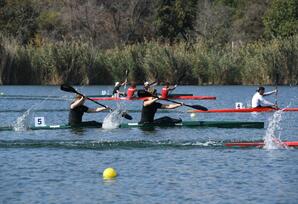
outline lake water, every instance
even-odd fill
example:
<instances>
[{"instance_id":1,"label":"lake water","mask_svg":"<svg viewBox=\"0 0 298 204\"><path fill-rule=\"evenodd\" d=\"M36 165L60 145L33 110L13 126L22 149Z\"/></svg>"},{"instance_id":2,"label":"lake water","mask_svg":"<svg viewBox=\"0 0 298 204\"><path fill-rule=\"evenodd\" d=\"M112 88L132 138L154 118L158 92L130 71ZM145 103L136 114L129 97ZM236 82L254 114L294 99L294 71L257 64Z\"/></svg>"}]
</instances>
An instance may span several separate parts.
<instances>
[{"instance_id":1,"label":"lake water","mask_svg":"<svg viewBox=\"0 0 298 204\"><path fill-rule=\"evenodd\" d=\"M297 203L298 195L298 149L279 149L271 150L255 148L228 148L223 146L223 142L236 140L245 141L259 140L263 138L273 113L253 113L197 114L195 118L191 118L187 106L166 112L162 110L156 117L167 115L185 120L205 120L264 121L266 127L262 129L181 128L156 128L150 132L136 128L107 130L98 129L70 130L0 131L0 203L165 203ZM0 96L0 126L7 126L12 124L28 110L30 110L25 122L33 126L35 117L42 116L47 124L66 124L68 119L68 108L73 95L59 90L58 86L0 86L0 90L4 95ZM209 108L233 108L236 102L241 102L245 105L249 104L257 86L179 86L174 93L192 93L196 95L209 95L216 96L218 100L204 101L183 101L186 103L203 105ZM282 113L282 119L276 131L281 140L298 141L298 114L294 112ZM291 87L279 86L278 103L280 107L298 107L298 87ZM121 102L121 108L126 108L133 117L135 122L140 120L141 101ZM92 95L100 94L102 90L112 90L111 86L76 87L83 93ZM108 167L114 167L119 174L116 179L107 181L102 179L102 171ZM108 112L84 115L84 120L92 120L103 121ZM103 101L107 106L116 107L116 101ZM87 107L97 107L92 103L87 101ZM267 99L275 102L274 95ZM36 96L49 96L47 100ZM265 87L269 91L275 87Z\"/></svg>"}]
</instances>

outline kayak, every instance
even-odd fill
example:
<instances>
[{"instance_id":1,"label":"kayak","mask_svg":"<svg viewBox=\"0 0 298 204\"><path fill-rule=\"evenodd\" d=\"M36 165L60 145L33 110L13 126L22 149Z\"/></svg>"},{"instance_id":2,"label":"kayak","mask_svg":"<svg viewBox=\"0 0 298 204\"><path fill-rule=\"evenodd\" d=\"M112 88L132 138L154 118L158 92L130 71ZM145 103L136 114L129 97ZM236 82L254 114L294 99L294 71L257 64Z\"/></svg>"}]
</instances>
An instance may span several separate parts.
<instances>
[{"instance_id":1,"label":"kayak","mask_svg":"<svg viewBox=\"0 0 298 204\"><path fill-rule=\"evenodd\" d=\"M111 94L108 94L104 95L87 95L87 97L91 98L106 97L112 97L112 95ZM178 93L176 94L169 94L169 97L184 96L193 96L193 94L182 94ZM160 95L162 94L157 94Z\"/></svg>"},{"instance_id":2,"label":"kayak","mask_svg":"<svg viewBox=\"0 0 298 204\"><path fill-rule=\"evenodd\" d=\"M43 99L52 100L65 100L69 99L69 98L61 96L50 96L42 95L38 96L30 95L32 96L22 95L0 95L0 99L18 99L27 100L25 99L32 100L45 100ZM167 99L171 99L190 100L214 100L217 98L214 96L194 96L191 94L172 94L168 96ZM131 97L133 98L125 97L112 97L112 95L88 95L87 97L91 98L93 100L103 101L114 100L144 100L148 97Z\"/></svg>"},{"instance_id":3,"label":"kayak","mask_svg":"<svg viewBox=\"0 0 298 204\"><path fill-rule=\"evenodd\" d=\"M59 99L63 98L63 96L43 95L7 95L3 93L0 92L0 97L7 98L18 98L22 99L29 98L29 99L34 98L43 99L47 98L54 99ZM87 95L87 97L92 98L108 98L113 96L110 94L101 95L97 94L99 95ZM169 94L169 97L173 97L188 96L193 96L193 94Z\"/></svg>"},{"instance_id":4,"label":"kayak","mask_svg":"<svg viewBox=\"0 0 298 204\"><path fill-rule=\"evenodd\" d=\"M173 123L152 123L148 124L132 123L124 123L120 124L119 128L142 128L163 127L187 127L191 128L202 127L206 127L227 128L264 128L264 122L257 122L235 121L181 121L183 122ZM79 126L81 125L76 126L72 126L65 124L63 125L48 125L36 127L37 126L30 127L26 129L31 130L49 130L62 129L83 128L101 128L101 125L94 125L96 126L91 125ZM6 126L8 127L0 127L0 131L10 131L14 130L14 128L10 126Z\"/></svg>"},{"instance_id":5,"label":"kayak","mask_svg":"<svg viewBox=\"0 0 298 204\"><path fill-rule=\"evenodd\" d=\"M40 96L42 95L38 96L30 95L31 96L27 95L0 95L0 99L5 99L9 100L13 99L14 101L14 99L25 100L68 100L72 99L72 98L64 96Z\"/></svg>"},{"instance_id":6,"label":"kayak","mask_svg":"<svg viewBox=\"0 0 298 204\"><path fill-rule=\"evenodd\" d=\"M237 109L233 108L227 109L211 109L207 111L197 110L188 110L188 112L194 113L198 112L211 113L240 113L257 112L271 112L281 110L285 112L298 111L298 108L281 108L277 109L265 107L261 108L245 108Z\"/></svg>"},{"instance_id":7,"label":"kayak","mask_svg":"<svg viewBox=\"0 0 298 204\"><path fill-rule=\"evenodd\" d=\"M208 127L227 128L264 128L264 123L262 122L253 122L233 121L181 121L183 122L175 123L153 123L149 124L129 123L125 123L120 125L120 128L124 128L141 127Z\"/></svg>"},{"instance_id":8,"label":"kayak","mask_svg":"<svg viewBox=\"0 0 298 204\"><path fill-rule=\"evenodd\" d=\"M164 99L168 99L185 100L214 100L217 98L214 96L185 96L179 95L181 96L170 96ZM149 97L91 97L92 100L99 101L116 100L144 100L148 98ZM162 97L161 99L163 99Z\"/></svg>"},{"instance_id":9,"label":"kayak","mask_svg":"<svg viewBox=\"0 0 298 204\"><path fill-rule=\"evenodd\" d=\"M256 142L232 142L224 143L224 146L229 147L260 147L260 148L264 146L265 145L263 141L260 141ZM298 141L284 141L280 144L283 145L290 147L298 147Z\"/></svg>"}]
</instances>

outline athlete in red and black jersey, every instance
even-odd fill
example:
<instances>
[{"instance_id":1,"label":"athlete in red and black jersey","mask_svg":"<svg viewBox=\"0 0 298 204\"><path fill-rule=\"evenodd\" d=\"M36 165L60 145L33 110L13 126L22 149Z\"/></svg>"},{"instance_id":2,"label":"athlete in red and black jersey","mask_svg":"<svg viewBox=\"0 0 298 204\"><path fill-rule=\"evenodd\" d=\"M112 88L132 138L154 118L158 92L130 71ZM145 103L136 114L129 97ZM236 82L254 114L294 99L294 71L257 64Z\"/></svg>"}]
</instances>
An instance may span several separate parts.
<instances>
[{"instance_id":1,"label":"athlete in red and black jersey","mask_svg":"<svg viewBox=\"0 0 298 204\"><path fill-rule=\"evenodd\" d=\"M130 98L134 97L135 95L136 90L137 92L136 83L134 82L132 82L130 87L128 88L127 93L127 97Z\"/></svg>"},{"instance_id":2,"label":"athlete in red and black jersey","mask_svg":"<svg viewBox=\"0 0 298 204\"><path fill-rule=\"evenodd\" d=\"M161 95L162 98L167 98L170 91L173 91L177 86L176 84L174 87L170 87L170 83L168 82L166 82L164 87L162 88Z\"/></svg>"}]
</instances>

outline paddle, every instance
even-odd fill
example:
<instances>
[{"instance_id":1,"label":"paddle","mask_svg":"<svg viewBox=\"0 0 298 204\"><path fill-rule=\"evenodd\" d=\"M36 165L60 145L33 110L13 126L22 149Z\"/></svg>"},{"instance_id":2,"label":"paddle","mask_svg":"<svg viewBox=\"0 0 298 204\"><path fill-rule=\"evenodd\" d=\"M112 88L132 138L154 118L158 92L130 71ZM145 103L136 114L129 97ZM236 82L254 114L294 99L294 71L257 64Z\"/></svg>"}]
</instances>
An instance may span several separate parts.
<instances>
[{"instance_id":1,"label":"paddle","mask_svg":"<svg viewBox=\"0 0 298 204\"><path fill-rule=\"evenodd\" d=\"M163 100L178 104L183 104L181 105L185 106L195 109L200 110L207 111L209 110L205 107L200 105L190 105L179 102L172 100L164 98L161 98L156 95L151 94L151 93L144 90L138 90L138 97L154 97L160 99L158 100Z\"/></svg>"},{"instance_id":2,"label":"paddle","mask_svg":"<svg viewBox=\"0 0 298 204\"><path fill-rule=\"evenodd\" d=\"M278 103L277 99L278 95L277 97L278 87L278 79L279 77L277 73L276 75L275 88L276 89L275 96L275 106L278 107Z\"/></svg>"},{"instance_id":3,"label":"paddle","mask_svg":"<svg viewBox=\"0 0 298 204\"><path fill-rule=\"evenodd\" d=\"M165 100L170 102L178 104L183 104L181 105L185 106L195 109L199 110L208 111L208 108L205 107L200 105L190 105L175 101L169 99L165 99L157 97L158 98L161 100Z\"/></svg>"},{"instance_id":4,"label":"paddle","mask_svg":"<svg viewBox=\"0 0 298 204\"><path fill-rule=\"evenodd\" d=\"M113 110L109 107L105 106L105 105L93 100L93 99L90 98L85 96L84 95L80 93L71 86L66 84L62 84L60 87L61 90L68 92L75 93L82 96L91 101L99 105L108 109ZM122 115L122 117L127 118L125 119L131 120L133 119L132 116L124 112Z\"/></svg>"},{"instance_id":5,"label":"paddle","mask_svg":"<svg viewBox=\"0 0 298 204\"><path fill-rule=\"evenodd\" d=\"M129 70L127 68L125 71L125 88L126 90L126 85L128 80Z\"/></svg>"},{"instance_id":6,"label":"paddle","mask_svg":"<svg viewBox=\"0 0 298 204\"><path fill-rule=\"evenodd\" d=\"M176 82L176 85L175 83L174 88L170 89L169 92L170 93L175 90L180 83L183 78L185 77L186 73L185 71ZM177 70L175 70L175 73L177 73Z\"/></svg>"},{"instance_id":7,"label":"paddle","mask_svg":"<svg viewBox=\"0 0 298 204\"><path fill-rule=\"evenodd\" d=\"M125 71L125 75L124 88L124 96L126 96L126 92L125 94L126 91L126 88L128 79L129 71L127 68Z\"/></svg>"},{"instance_id":8,"label":"paddle","mask_svg":"<svg viewBox=\"0 0 298 204\"><path fill-rule=\"evenodd\" d=\"M153 87L157 85L158 85L158 81L155 81L151 83L150 82L149 87Z\"/></svg>"},{"instance_id":9,"label":"paddle","mask_svg":"<svg viewBox=\"0 0 298 204\"><path fill-rule=\"evenodd\" d=\"M158 72L156 72L154 77L156 80L149 84L149 87L153 87L157 85L158 85Z\"/></svg>"}]
</instances>

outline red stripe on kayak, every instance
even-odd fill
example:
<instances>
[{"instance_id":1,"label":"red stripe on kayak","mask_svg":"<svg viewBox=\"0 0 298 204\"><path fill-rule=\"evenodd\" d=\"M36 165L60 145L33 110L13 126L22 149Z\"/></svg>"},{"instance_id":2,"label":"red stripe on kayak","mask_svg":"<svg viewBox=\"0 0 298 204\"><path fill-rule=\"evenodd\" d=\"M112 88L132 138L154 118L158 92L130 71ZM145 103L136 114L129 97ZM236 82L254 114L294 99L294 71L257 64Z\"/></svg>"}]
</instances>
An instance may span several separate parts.
<instances>
[{"instance_id":1,"label":"red stripe on kayak","mask_svg":"<svg viewBox=\"0 0 298 204\"><path fill-rule=\"evenodd\" d=\"M207 111L197 110L190 110L187 112L196 112L219 113L226 113L230 112L233 113L237 113L242 112L240 113L251 112L271 112L279 110L281 110L285 112L296 111L298 111L298 108L286 108L282 109L264 108L249 108L235 109L231 108L233 109L211 109Z\"/></svg>"},{"instance_id":2,"label":"red stripe on kayak","mask_svg":"<svg viewBox=\"0 0 298 204\"><path fill-rule=\"evenodd\" d=\"M264 142L231 142L229 143L225 143L224 146L229 147L263 147L265 145ZM285 141L280 144L283 144L289 147L298 147L298 141Z\"/></svg>"},{"instance_id":3,"label":"red stripe on kayak","mask_svg":"<svg viewBox=\"0 0 298 204\"><path fill-rule=\"evenodd\" d=\"M110 97L113 95L109 94L105 94L107 95L87 95L87 97L91 98L106 97ZM180 94L179 93L175 94L169 94L169 97L178 96L193 96L193 94L186 94L188 93L184 94ZM160 95L159 93L158 95Z\"/></svg>"},{"instance_id":4,"label":"red stripe on kayak","mask_svg":"<svg viewBox=\"0 0 298 204\"><path fill-rule=\"evenodd\" d=\"M168 99L174 99L189 100L216 100L216 97L214 96L170 96L172 97L168 97Z\"/></svg>"},{"instance_id":5,"label":"red stripe on kayak","mask_svg":"<svg viewBox=\"0 0 298 204\"><path fill-rule=\"evenodd\" d=\"M189 100L214 100L217 98L214 96L172 96L167 98L168 99L172 99ZM95 100L100 100L98 101L104 100L102 101L109 100L144 100L148 98L149 97L135 97L131 98L125 97L93 97L90 99Z\"/></svg>"}]
</instances>

